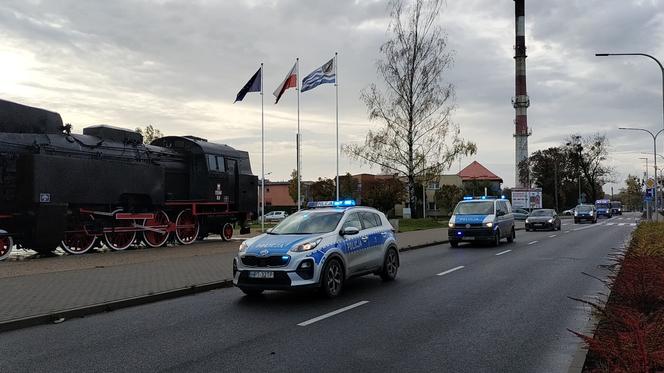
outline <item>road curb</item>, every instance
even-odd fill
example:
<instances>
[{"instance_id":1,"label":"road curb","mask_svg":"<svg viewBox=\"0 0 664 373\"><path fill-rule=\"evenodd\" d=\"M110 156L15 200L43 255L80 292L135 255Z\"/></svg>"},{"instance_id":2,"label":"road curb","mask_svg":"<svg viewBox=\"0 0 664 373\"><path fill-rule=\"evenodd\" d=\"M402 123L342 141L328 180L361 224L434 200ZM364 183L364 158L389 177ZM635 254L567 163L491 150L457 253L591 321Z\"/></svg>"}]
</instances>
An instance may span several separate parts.
<instances>
[{"instance_id":1,"label":"road curb","mask_svg":"<svg viewBox=\"0 0 664 373\"><path fill-rule=\"evenodd\" d=\"M227 288L232 286L232 280L224 280L198 285L192 285L188 287L140 296L86 306L60 311L1 322L0 323L0 332L4 332L44 324L53 323L69 319L131 307L195 294L221 288Z\"/></svg>"}]
</instances>

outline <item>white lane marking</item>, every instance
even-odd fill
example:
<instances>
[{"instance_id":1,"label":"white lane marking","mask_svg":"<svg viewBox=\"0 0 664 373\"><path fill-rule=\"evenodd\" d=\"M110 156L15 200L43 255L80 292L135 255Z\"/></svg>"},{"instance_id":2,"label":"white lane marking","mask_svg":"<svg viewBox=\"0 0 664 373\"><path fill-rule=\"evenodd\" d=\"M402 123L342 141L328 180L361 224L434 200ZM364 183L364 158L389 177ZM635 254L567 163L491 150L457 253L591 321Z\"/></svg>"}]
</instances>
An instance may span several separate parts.
<instances>
[{"instance_id":1,"label":"white lane marking","mask_svg":"<svg viewBox=\"0 0 664 373\"><path fill-rule=\"evenodd\" d=\"M570 223L565 223L561 225L564 225L562 226L570 225Z\"/></svg>"},{"instance_id":2,"label":"white lane marking","mask_svg":"<svg viewBox=\"0 0 664 373\"><path fill-rule=\"evenodd\" d=\"M566 230L565 233L570 233L571 231L570 230Z\"/></svg>"},{"instance_id":3,"label":"white lane marking","mask_svg":"<svg viewBox=\"0 0 664 373\"><path fill-rule=\"evenodd\" d=\"M369 301L362 301L357 303L356 303L340 309L328 313L297 324L299 326L307 326L317 322L333 316L350 310L363 305L369 303Z\"/></svg>"},{"instance_id":4,"label":"white lane marking","mask_svg":"<svg viewBox=\"0 0 664 373\"><path fill-rule=\"evenodd\" d=\"M633 227L637 225L636 223L630 223L630 226L634 226Z\"/></svg>"},{"instance_id":5,"label":"white lane marking","mask_svg":"<svg viewBox=\"0 0 664 373\"><path fill-rule=\"evenodd\" d=\"M460 266L447 270L436 275L439 276L443 276L448 274L459 270L465 268L464 266Z\"/></svg>"},{"instance_id":6,"label":"white lane marking","mask_svg":"<svg viewBox=\"0 0 664 373\"><path fill-rule=\"evenodd\" d=\"M609 222L611 223L607 223L607 226L611 226L616 224L617 223Z\"/></svg>"},{"instance_id":7,"label":"white lane marking","mask_svg":"<svg viewBox=\"0 0 664 373\"><path fill-rule=\"evenodd\" d=\"M553 238L557 236L558 235L554 234L547 237L552 238Z\"/></svg>"},{"instance_id":8,"label":"white lane marking","mask_svg":"<svg viewBox=\"0 0 664 373\"><path fill-rule=\"evenodd\" d=\"M619 223L618 226L623 226L627 223Z\"/></svg>"},{"instance_id":9,"label":"white lane marking","mask_svg":"<svg viewBox=\"0 0 664 373\"><path fill-rule=\"evenodd\" d=\"M496 254L494 255L499 256L510 252L513 250L509 249L511 250L506 250L502 252Z\"/></svg>"},{"instance_id":10,"label":"white lane marking","mask_svg":"<svg viewBox=\"0 0 664 373\"><path fill-rule=\"evenodd\" d=\"M533 241L527 244L528 245L532 245L537 243L540 241Z\"/></svg>"}]
</instances>

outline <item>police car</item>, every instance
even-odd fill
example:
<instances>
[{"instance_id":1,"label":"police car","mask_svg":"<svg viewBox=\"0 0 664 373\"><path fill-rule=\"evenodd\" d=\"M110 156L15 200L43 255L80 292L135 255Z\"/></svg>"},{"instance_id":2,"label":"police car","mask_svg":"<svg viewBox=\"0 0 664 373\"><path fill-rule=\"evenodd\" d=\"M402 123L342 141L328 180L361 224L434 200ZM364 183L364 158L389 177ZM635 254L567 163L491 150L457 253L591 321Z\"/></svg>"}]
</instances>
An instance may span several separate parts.
<instances>
[{"instance_id":1,"label":"police car","mask_svg":"<svg viewBox=\"0 0 664 373\"><path fill-rule=\"evenodd\" d=\"M395 280L399 264L399 256L394 230L384 214L373 208L356 206L353 200L310 203L311 209L303 210L289 216L265 234L246 240L240 245L238 254L233 261L233 283L247 295L257 295L266 290L288 290L308 288L320 288L327 297L338 296L347 278L368 274L376 274L386 281Z\"/></svg>"},{"instance_id":2,"label":"police car","mask_svg":"<svg viewBox=\"0 0 664 373\"><path fill-rule=\"evenodd\" d=\"M500 243L501 239L506 238L509 243L513 242L515 238L515 225L510 202L504 198L484 197L466 197L457 204L449 221L448 237L451 248L458 247L459 243L463 241L474 242L481 241L488 242L497 247Z\"/></svg>"}]
</instances>

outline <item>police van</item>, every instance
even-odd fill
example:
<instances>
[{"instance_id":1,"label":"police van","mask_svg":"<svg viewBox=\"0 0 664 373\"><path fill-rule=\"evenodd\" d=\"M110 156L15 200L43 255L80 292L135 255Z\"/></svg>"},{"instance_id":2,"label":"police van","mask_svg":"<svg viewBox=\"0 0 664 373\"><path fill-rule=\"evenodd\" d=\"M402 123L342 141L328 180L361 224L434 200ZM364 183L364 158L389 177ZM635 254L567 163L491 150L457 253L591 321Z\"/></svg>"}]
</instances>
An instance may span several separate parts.
<instances>
[{"instance_id":1,"label":"police van","mask_svg":"<svg viewBox=\"0 0 664 373\"><path fill-rule=\"evenodd\" d=\"M331 201L309 203L309 209L300 211L287 217L280 223L266 233L245 241L240 245L238 254L233 261L233 284L248 295L257 295L266 290L291 290L309 288L320 288L325 296L330 297L338 296L347 278L368 274L376 274L386 281L395 280L400 262L394 229L384 214L373 208L356 206L353 200Z\"/></svg>"},{"instance_id":2,"label":"police van","mask_svg":"<svg viewBox=\"0 0 664 373\"><path fill-rule=\"evenodd\" d=\"M450 246L454 248L458 247L459 243L464 241L471 242L488 242L495 246L499 245L501 240L504 238L510 243L514 241L515 237L515 224L510 201L504 198L499 198L483 196L484 197L466 197L457 204L449 221L448 237Z\"/></svg>"}]
</instances>

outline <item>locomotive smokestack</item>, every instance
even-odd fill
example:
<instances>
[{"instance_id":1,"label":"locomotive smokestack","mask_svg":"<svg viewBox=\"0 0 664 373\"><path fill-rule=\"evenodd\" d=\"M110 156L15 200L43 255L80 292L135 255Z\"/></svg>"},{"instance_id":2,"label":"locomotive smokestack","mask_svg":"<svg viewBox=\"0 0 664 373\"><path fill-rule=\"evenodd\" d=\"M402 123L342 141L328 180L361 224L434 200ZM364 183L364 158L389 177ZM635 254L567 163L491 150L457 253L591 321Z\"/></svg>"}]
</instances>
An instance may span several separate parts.
<instances>
[{"instance_id":1,"label":"locomotive smokestack","mask_svg":"<svg viewBox=\"0 0 664 373\"><path fill-rule=\"evenodd\" d=\"M520 187L527 187L523 181L519 170L519 164L528 158L528 136L530 135L527 122L527 109L530 105L530 101L527 94L526 75L526 58L525 33L525 0L515 0L515 29L516 33L515 52L515 97L511 100L515 109L515 169L515 186Z\"/></svg>"}]
</instances>

